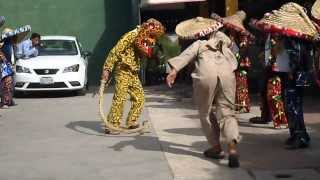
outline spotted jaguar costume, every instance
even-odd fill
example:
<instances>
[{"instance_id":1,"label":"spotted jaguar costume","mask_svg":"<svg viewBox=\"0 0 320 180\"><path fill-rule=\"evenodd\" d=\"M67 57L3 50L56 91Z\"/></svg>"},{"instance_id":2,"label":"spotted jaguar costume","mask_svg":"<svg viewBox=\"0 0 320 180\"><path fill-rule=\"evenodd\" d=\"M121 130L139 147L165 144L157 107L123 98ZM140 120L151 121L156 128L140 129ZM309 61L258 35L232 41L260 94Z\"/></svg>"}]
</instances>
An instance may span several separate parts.
<instances>
[{"instance_id":1,"label":"spotted jaguar costume","mask_svg":"<svg viewBox=\"0 0 320 180\"><path fill-rule=\"evenodd\" d=\"M127 128L137 125L136 123L141 113L144 103L144 93L141 82L138 75L141 65L140 57L150 57L152 54L152 47L155 43L157 38L164 34L164 28L160 22L154 19L150 19L140 26L122 36L122 37L110 52L103 67L105 71L111 72L114 71L115 79L115 91L110 112L109 113L107 119L108 122L113 124L113 126L118 127L120 126L123 113L123 107L129 93L132 104L126 123Z\"/></svg>"}]
</instances>

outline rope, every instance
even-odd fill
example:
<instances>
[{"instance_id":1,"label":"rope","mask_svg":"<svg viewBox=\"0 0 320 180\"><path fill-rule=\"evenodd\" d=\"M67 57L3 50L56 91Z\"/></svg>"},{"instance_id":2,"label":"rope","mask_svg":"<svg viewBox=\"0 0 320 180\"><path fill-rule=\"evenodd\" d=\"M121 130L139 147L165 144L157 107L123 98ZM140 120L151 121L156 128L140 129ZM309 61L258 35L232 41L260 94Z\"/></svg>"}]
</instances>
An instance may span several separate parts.
<instances>
[{"instance_id":1,"label":"rope","mask_svg":"<svg viewBox=\"0 0 320 180\"><path fill-rule=\"evenodd\" d=\"M135 129L129 129L122 127L116 127L111 123L108 121L105 115L104 108L104 93L105 89L109 86L110 82L110 79L107 83L105 80L101 80L101 82L99 92L99 110L100 116L102 120L105 124L105 128L109 129L110 131L114 131L126 134L130 134L137 133L142 134L150 132L150 131L146 130L149 129L150 125L149 126L149 121L144 121L140 127Z\"/></svg>"}]
</instances>

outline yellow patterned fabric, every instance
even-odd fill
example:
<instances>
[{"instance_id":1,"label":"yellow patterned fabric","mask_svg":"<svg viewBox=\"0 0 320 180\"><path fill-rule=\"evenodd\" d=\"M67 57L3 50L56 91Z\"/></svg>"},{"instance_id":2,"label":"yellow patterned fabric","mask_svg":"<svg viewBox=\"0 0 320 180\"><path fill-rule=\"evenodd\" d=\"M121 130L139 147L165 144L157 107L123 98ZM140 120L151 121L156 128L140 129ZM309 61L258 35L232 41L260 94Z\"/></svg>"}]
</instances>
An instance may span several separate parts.
<instances>
[{"instance_id":1,"label":"yellow patterned fabric","mask_svg":"<svg viewBox=\"0 0 320 180\"><path fill-rule=\"evenodd\" d=\"M122 36L118 42L110 52L104 65L104 70L111 72L115 69L115 92L110 111L107 117L107 121L111 123L116 127L120 126L123 113L124 103L126 102L128 94L130 95L131 107L126 123L127 127L135 126L144 105L144 92L138 74L141 64L139 56L150 56L152 53L152 45L154 45L157 38L163 34L165 29L160 22L154 19L149 19L147 22L143 23L141 27L138 27Z\"/></svg>"},{"instance_id":2,"label":"yellow patterned fabric","mask_svg":"<svg viewBox=\"0 0 320 180\"><path fill-rule=\"evenodd\" d=\"M134 43L139 33L139 28L137 28L122 36L122 37L115 46L110 52L108 56L104 65L104 69L112 72L115 68L115 91L112 103L111 109L107 117L108 121L116 127L120 126L123 113L124 104L126 101L129 93L131 99L132 105L126 123L128 127L134 125L138 119L141 113L144 103L144 94L142 86L138 76L138 72L140 68L140 60L136 51Z\"/></svg>"},{"instance_id":3,"label":"yellow patterned fabric","mask_svg":"<svg viewBox=\"0 0 320 180\"><path fill-rule=\"evenodd\" d=\"M115 91L110 112L109 113L107 119L111 123L116 127L120 126L123 113L124 103L126 102L128 94L130 95L130 99L132 103L130 111L128 115L127 121L126 123L127 127L134 125L137 121L142 111L144 104L144 92L140 81L137 73L135 73L121 68L116 72L115 81L116 79Z\"/></svg>"},{"instance_id":4,"label":"yellow patterned fabric","mask_svg":"<svg viewBox=\"0 0 320 180\"><path fill-rule=\"evenodd\" d=\"M104 65L104 69L109 71L110 72L112 71L115 65L116 65L117 68L126 67L133 71L138 71L140 68L141 63L135 50L135 48L134 41L135 41L137 37L139 32L139 28L137 28L122 36L120 40L118 42L113 48L110 52L108 56Z\"/></svg>"}]
</instances>

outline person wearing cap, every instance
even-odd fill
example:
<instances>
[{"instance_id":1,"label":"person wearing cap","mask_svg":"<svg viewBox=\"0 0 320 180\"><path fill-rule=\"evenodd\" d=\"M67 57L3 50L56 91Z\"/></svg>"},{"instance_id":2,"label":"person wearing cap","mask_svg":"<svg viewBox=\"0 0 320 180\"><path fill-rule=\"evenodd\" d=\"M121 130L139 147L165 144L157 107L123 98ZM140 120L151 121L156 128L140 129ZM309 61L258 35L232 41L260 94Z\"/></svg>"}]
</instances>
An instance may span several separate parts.
<instances>
[{"instance_id":1,"label":"person wearing cap","mask_svg":"<svg viewBox=\"0 0 320 180\"><path fill-rule=\"evenodd\" d=\"M224 33L218 31L223 25L216 20L199 17L179 23L176 28L176 32L181 39L192 39L197 40L192 44L178 56L168 60L171 70L167 77L167 83L170 88L173 85L177 76L178 72L190 63L195 63L195 69L191 76L193 79L193 93L198 109L202 128L210 146L210 148L203 153L208 158L221 159L225 157L220 142L220 132L225 136L228 144L229 162L229 167L239 167L238 153L236 148L240 138L239 134L238 123L235 117L235 109L234 105L235 99L236 81L234 72L238 66L236 58L230 49L231 41ZM212 116L213 111L217 112L218 116ZM215 106L216 110L212 111ZM200 39L207 39L205 40L198 40Z\"/></svg>"},{"instance_id":2,"label":"person wearing cap","mask_svg":"<svg viewBox=\"0 0 320 180\"><path fill-rule=\"evenodd\" d=\"M310 138L305 126L303 111L303 91L304 87L309 85L308 77L310 67L313 57L311 40L314 40L318 35L317 29L309 18L304 9L304 8L297 4L292 2L284 5L278 10L271 11L273 13L268 13L260 20L252 23L256 28L264 32L271 34L269 40L270 46L269 57L267 62L273 75L268 82L268 96L269 108L273 111L272 116L273 120L279 118L287 118L289 127L289 137L285 142L287 149L294 149L305 148L309 146ZM284 102L284 108L280 103L279 107L279 102Z\"/></svg>"},{"instance_id":3,"label":"person wearing cap","mask_svg":"<svg viewBox=\"0 0 320 180\"><path fill-rule=\"evenodd\" d=\"M122 36L121 38L109 53L107 58L103 67L102 79L105 81L109 80L110 73L115 69L115 92L110 111L106 120L116 128L120 127L120 124L123 112L124 105L128 94L130 95L132 104L126 123L126 127L129 129L135 129L139 128L137 121L142 111L144 103L144 92L138 76L141 64L141 58L146 57L150 57L153 55L152 48L155 44L156 40L165 33L165 28L160 22L154 19L149 19L140 26ZM112 131L106 127L104 132L107 134L119 134L120 132Z\"/></svg>"},{"instance_id":4,"label":"person wearing cap","mask_svg":"<svg viewBox=\"0 0 320 180\"><path fill-rule=\"evenodd\" d=\"M239 66L235 73L236 73L236 110L242 113L246 113L250 112L250 101L248 83L248 72L251 66L251 62L248 56L248 48L254 37L250 32L245 29L243 22L246 18L246 13L243 11L238 11L233 15L223 18L218 15L214 13L210 17L220 22L224 25L224 32L228 35L232 42L231 50L235 55L238 61Z\"/></svg>"}]
</instances>

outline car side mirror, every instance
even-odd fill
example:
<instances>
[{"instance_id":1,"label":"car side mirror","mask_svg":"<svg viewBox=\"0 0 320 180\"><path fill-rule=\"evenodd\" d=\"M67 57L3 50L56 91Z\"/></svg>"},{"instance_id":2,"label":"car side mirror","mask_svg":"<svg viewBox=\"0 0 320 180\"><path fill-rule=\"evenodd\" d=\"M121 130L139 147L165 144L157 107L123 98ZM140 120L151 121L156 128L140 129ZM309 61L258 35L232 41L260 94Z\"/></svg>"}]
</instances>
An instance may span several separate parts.
<instances>
[{"instance_id":1,"label":"car side mirror","mask_svg":"<svg viewBox=\"0 0 320 180\"><path fill-rule=\"evenodd\" d=\"M88 51L84 51L83 50L82 55L84 58L88 58L88 57L92 56L92 52Z\"/></svg>"}]
</instances>

